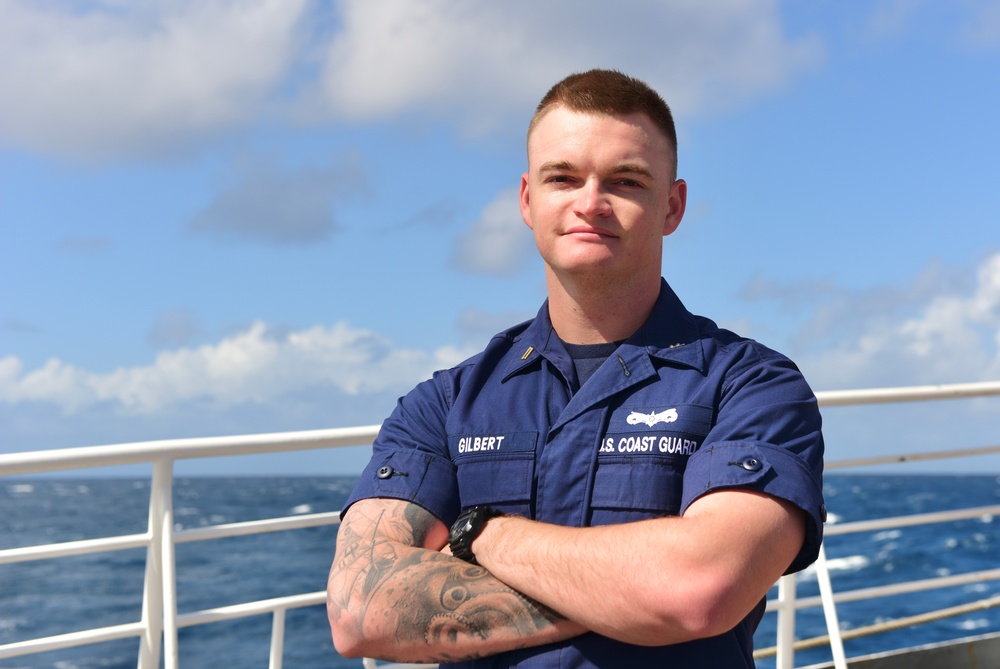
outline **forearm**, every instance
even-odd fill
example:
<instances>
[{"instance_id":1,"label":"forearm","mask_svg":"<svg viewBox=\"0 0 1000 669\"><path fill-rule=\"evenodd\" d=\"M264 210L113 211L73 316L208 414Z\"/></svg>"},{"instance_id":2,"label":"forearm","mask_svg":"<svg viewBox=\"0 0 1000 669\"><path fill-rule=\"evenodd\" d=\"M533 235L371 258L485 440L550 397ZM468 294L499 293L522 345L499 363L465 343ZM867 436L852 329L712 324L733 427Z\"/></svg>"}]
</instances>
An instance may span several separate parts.
<instances>
[{"instance_id":1,"label":"forearm","mask_svg":"<svg viewBox=\"0 0 1000 669\"><path fill-rule=\"evenodd\" d=\"M405 515L407 507L397 503L377 508L378 517L357 518L341 527L336 556L328 585L328 611L337 651L350 656L362 655L405 662L454 661L479 657L516 648L528 647L565 639L584 631L552 610L533 601L491 576L486 570L433 550L407 545L392 538L401 528L412 527L411 544L424 533ZM375 509L359 509L363 515Z\"/></svg>"},{"instance_id":2,"label":"forearm","mask_svg":"<svg viewBox=\"0 0 1000 669\"><path fill-rule=\"evenodd\" d=\"M684 518L664 518L620 525L586 528L561 527L514 518L492 519L472 546L478 561L495 576L517 590L557 610L588 629L619 640L642 645L662 645L711 636L727 631L748 613L793 559L803 538L803 521L799 511L774 498L742 492L715 493L695 503Z\"/></svg>"},{"instance_id":3,"label":"forearm","mask_svg":"<svg viewBox=\"0 0 1000 669\"><path fill-rule=\"evenodd\" d=\"M512 519L498 519L490 522L475 546L476 558L502 581L549 606L556 607L570 619L600 634L626 642L647 645L661 645L689 640L698 636L686 628L680 590L686 583L662 583L656 573L658 561L652 550L629 550L633 532L641 532L641 526L620 526L596 528L572 528ZM664 600L676 602L677 616L664 615ZM697 578L696 574L687 574L688 580Z\"/></svg>"}]
</instances>

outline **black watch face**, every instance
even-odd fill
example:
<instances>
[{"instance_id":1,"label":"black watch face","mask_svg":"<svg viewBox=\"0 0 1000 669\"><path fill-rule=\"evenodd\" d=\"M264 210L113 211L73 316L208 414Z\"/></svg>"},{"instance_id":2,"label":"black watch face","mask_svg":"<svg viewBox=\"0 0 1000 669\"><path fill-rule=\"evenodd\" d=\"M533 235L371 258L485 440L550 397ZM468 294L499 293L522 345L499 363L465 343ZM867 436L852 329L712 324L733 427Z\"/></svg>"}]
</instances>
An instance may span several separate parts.
<instances>
[{"instance_id":1,"label":"black watch face","mask_svg":"<svg viewBox=\"0 0 1000 669\"><path fill-rule=\"evenodd\" d=\"M453 542L461 536L470 530L470 523L468 519L459 519L460 522L456 522L451 529L450 538Z\"/></svg>"},{"instance_id":2,"label":"black watch face","mask_svg":"<svg viewBox=\"0 0 1000 669\"><path fill-rule=\"evenodd\" d=\"M469 509L461 514L452 528L458 533L462 533L467 532L471 529L473 512Z\"/></svg>"},{"instance_id":3,"label":"black watch face","mask_svg":"<svg viewBox=\"0 0 1000 669\"><path fill-rule=\"evenodd\" d=\"M452 526L449 538L449 544L454 556L463 560L474 563L474 559L470 549L477 517L483 517L479 510L475 507L462 513Z\"/></svg>"}]
</instances>

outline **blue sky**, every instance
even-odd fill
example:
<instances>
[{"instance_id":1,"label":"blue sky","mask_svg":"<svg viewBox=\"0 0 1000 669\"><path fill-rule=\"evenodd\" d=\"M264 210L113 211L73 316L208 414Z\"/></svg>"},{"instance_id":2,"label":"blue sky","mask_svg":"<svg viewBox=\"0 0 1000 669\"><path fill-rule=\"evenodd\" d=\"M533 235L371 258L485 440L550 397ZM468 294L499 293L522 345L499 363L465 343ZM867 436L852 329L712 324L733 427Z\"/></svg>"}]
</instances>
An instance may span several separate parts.
<instances>
[{"instance_id":1,"label":"blue sky","mask_svg":"<svg viewBox=\"0 0 1000 669\"><path fill-rule=\"evenodd\" d=\"M679 125L679 173L689 184L689 209L679 231L665 241L664 273L690 309L793 356L817 390L1000 379L1000 128L1000 2L781 2L761 0L471 3L458 0L80 2L0 0L0 366L0 452L170 438L377 424L414 383L478 350L492 333L533 315L544 298L541 266L515 203L524 163L524 130L534 105L552 83L571 72L597 66L618 68L649 81L672 105ZM831 409L826 416L830 459L996 443L1000 398L877 409ZM361 469L364 449L232 463L188 463L191 472L272 471L331 473ZM961 470L1000 470L1000 458L954 465Z\"/></svg>"}]
</instances>

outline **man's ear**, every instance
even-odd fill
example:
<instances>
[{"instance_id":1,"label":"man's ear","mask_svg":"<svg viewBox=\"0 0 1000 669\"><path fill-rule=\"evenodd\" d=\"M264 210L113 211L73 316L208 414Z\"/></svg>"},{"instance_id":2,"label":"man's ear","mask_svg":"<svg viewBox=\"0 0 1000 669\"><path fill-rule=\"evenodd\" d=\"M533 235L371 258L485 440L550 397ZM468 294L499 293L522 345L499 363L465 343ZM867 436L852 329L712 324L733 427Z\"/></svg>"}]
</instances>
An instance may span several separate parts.
<instances>
[{"instance_id":1,"label":"man's ear","mask_svg":"<svg viewBox=\"0 0 1000 669\"><path fill-rule=\"evenodd\" d=\"M678 229L686 209L687 189L687 185L684 180L678 179L672 184L668 200L669 209L664 219L663 236L668 236Z\"/></svg>"},{"instance_id":2,"label":"man's ear","mask_svg":"<svg viewBox=\"0 0 1000 669\"><path fill-rule=\"evenodd\" d=\"M529 228L533 230L533 225L531 221L529 202L528 173L522 175L519 194L520 209L523 221Z\"/></svg>"}]
</instances>

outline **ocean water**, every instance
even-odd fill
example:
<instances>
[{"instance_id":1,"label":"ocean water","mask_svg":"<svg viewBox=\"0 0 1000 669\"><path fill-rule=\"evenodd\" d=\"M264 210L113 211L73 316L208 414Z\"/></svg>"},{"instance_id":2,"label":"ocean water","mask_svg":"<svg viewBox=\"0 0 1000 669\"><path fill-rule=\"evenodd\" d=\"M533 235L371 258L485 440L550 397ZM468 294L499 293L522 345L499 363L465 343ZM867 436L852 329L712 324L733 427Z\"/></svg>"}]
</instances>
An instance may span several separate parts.
<instances>
[{"instance_id":1,"label":"ocean water","mask_svg":"<svg viewBox=\"0 0 1000 669\"><path fill-rule=\"evenodd\" d=\"M145 550L139 549L0 566L0 644L140 619ZM176 545L180 613L271 597L323 590L334 547L336 526ZM123 479L0 479L0 549L146 531L149 482ZM970 520L828 538L826 547L836 591L998 567L1000 560L1000 518L982 517ZM175 523L188 528L277 516L339 510L355 480L349 477L276 477L272 478L188 478L175 481ZM1000 503L1000 478L996 475L831 475L827 476L825 492L832 523ZM182 629L179 634L181 667L267 667L271 616L255 617ZM850 629L1000 595L1000 580L992 582L837 606L842 629ZM332 645L322 605L288 612L283 666L290 668L361 668L361 661L339 658ZM1000 630L1000 609L995 608L845 643L848 656ZM139 641L128 639L0 661L0 668L116 669L135 666ZM801 639L826 633L820 609L799 612L796 631ZM757 635L757 647L773 646L775 616L767 613ZM828 647L797 653L799 666L831 659ZM800 598L818 593L815 576L808 569L798 590ZM759 660L761 669L773 667L773 660Z\"/></svg>"}]
</instances>

